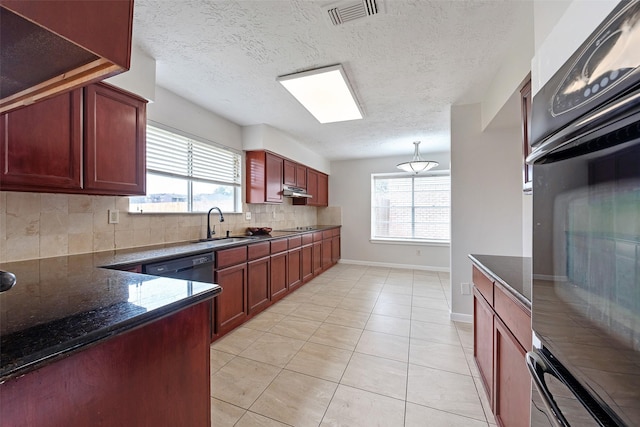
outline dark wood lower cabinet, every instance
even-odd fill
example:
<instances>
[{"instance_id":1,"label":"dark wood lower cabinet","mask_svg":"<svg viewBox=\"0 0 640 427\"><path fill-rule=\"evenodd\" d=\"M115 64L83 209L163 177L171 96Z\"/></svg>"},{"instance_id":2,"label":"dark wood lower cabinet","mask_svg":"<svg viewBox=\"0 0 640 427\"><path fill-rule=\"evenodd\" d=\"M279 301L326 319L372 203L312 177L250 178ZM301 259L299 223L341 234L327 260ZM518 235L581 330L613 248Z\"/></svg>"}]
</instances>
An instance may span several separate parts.
<instances>
[{"instance_id":1,"label":"dark wood lower cabinet","mask_svg":"<svg viewBox=\"0 0 640 427\"><path fill-rule=\"evenodd\" d=\"M288 252L287 285L290 291L300 286L303 283L302 278L302 248L296 248Z\"/></svg>"},{"instance_id":2,"label":"dark wood lower cabinet","mask_svg":"<svg viewBox=\"0 0 640 427\"><path fill-rule=\"evenodd\" d=\"M314 274L313 263L313 246L310 244L301 247L301 269L302 279L304 283L312 279Z\"/></svg>"},{"instance_id":3,"label":"dark wood lower cabinet","mask_svg":"<svg viewBox=\"0 0 640 427\"><path fill-rule=\"evenodd\" d=\"M473 274L474 318L474 357L494 415L498 425L502 427L528 427L530 419L531 380L525 361L526 349L531 349L531 311L500 284L474 266Z\"/></svg>"},{"instance_id":4,"label":"dark wood lower cabinet","mask_svg":"<svg viewBox=\"0 0 640 427\"><path fill-rule=\"evenodd\" d=\"M148 426L182 426L207 427L211 425L210 412L210 364L209 333L210 301L206 301L134 330L121 334L31 372L21 377L12 379L0 385L0 401L2 405L1 425L5 426L22 427Z\"/></svg>"},{"instance_id":5,"label":"dark wood lower cabinet","mask_svg":"<svg viewBox=\"0 0 640 427\"><path fill-rule=\"evenodd\" d=\"M271 272L270 276L271 286L271 300L275 301L285 296L288 290L287 275L288 265L288 252L282 252L271 256Z\"/></svg>"},{"instance_id":6,"label":"dark wood lower cabinet","mask_svg":"<svg viewBox=\"0 0 640 427\"><path fill-rule=\"evenodd\" d=\"M225 334L243 323L246 319L248 311L247 308L247 263L242 264L222 269L215 271L214 281L223 288L222 293L215 298L215 308L216 314L214 335L220 335Z\"/></svg>"},{"instance_id":7,"label":"dark wood lower cabinet","mask_svg":"<svg viewBox=\"0 0 640 427\"><path fill-rule=\"evenodd\" d=\"M313 259L312 263L313 275L317 275L321 273L322 269L322 241L317 241L313 243L312 258Z\"/></svg>"},{"instance_id":8,"label":"dark wood lower cabinet","mask_svg":"<svg viewBox=\"0 0 640 427\"><path fill-rule=\"evenodd\" d=\"M506 427L529 427L530 419L529 414L531 386L531 377L524 361L526 352L511 332L500 319L496 317L495 322L495 351L496 364L495 379L495 405L494 414L499 425Z\"/></svg>"},{"instance_id":9,"label":"dark wood lower cabinet","mask_svg":"<svg viewBox=\"0 0 640 427\"><path fill-rule=\"evenodd\" d=\"M474 355L479 372L490 402L493 400L493 350L494 328L494 316L492 308L476 288L474 286Z\"/></svg>"},{"instance_id":10,"label":"dark wood lower cabinet","mask_svg":"<svg viewBox=\"0 0 640 427\"><path fill-rule=\"evenodd\" d=\"M337 263L340 256L339 241L340 228L327 231L308 233L291 237L255 241L246 245L217 250L215 256L214 281L222 287L222 293L216 298L213 307L211 342L216 340L259 313L267 307Z\"/></svg>"},{"instance_id":11,"label":"dark wood lower cabinet","mask_svg":"<svg viewBox=\"0 0 640 427\"><path fill-rule=\"evenodd\" d=\"M247 314L250 315L258 313L268 306L270 299L270 288L269 284L270 266L270 258L269 256L256 260L247 262L247 287L248 309Z\"/></svg>"},{"instance_id":12,"label":"dark wood lower cabinet","mask_svg":"<svg viewBox=\"0 0 640 427\"><path fill-rule=\"evenodd\" d=\"M332 263L332 243L331 238L322 240L322 246L321 265L323 270L327 269L327 268L331 267Z\"/></svg>"}]
</instances>

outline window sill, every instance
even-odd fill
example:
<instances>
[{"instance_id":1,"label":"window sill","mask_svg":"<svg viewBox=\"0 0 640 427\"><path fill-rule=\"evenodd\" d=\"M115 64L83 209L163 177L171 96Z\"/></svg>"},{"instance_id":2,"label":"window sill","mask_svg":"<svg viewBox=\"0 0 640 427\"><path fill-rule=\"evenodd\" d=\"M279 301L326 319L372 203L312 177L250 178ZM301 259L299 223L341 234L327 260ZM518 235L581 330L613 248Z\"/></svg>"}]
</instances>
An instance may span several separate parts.
<instances>
[{"instance_id":1,"label":"window sill","mask_svg":"<svg viewBox=\"0 0 640 427\"><path fill-rule=\"evenodd\" d=\"M406 245L423 246L447 247L451 246L449 241L444 242L440 241L425 240L411 239L390 239L374 238L370 238L370 242L376 244Z\"/></svg>"}]
</instances>

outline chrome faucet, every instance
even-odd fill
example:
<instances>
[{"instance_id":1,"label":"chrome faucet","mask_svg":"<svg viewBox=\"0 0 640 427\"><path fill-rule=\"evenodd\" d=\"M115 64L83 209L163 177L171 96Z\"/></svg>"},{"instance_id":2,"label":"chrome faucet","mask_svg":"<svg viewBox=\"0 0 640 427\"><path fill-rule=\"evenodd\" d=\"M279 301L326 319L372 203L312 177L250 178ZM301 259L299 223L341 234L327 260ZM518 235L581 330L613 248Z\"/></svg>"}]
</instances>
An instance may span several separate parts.
<instances>
[{"instance_id":1,"label":"chrome faucet","mask_svg":"<svg viewBox=\"0 0 640 427\"><path fill-rule=\"evenodd\" d=\"M224 218L222 213L220 209L217 207L213 207L208 211L207 216L207 239L211 239L214 234L215 236L215 227L214 225L213 233L210 224L210 215L213 210L217 210L219 214L219 223L224 222Z\"/></svg>"}]
</instances>

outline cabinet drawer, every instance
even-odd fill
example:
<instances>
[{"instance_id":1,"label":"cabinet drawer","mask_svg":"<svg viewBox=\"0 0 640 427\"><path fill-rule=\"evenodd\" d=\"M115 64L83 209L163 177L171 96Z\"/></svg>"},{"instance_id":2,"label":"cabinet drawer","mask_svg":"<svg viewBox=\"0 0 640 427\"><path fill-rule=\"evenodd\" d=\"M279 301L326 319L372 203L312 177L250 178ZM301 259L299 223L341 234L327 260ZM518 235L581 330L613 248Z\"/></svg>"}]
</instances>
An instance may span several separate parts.
<instances>
[{"instance_id":1,"label":"cabinet drawer","mask_svg":"<svg viewBox=\"0 0 640 427\"><path fill-rule=\"evenodd\" d=\"M330 239L333 235L333 231L331 230L327 230L322 232L323 239Z\"/></svg>"},{"instance_id":2,"label":"cabinet drawer","mask_svg":"<svg viewBox=\"0 0 640 427\"><path fill-rule=\"evenodd\" d=\"M331 230L332 234L333 237L340 236L340 228L335 228Z\"/></svg>"},{"instance_id":3,"label":"cabinet drawer","mask_svg":"<svg viewBox=\"0 0 640 427\"><path fill-rule=\"evenodd\" d=\"M312 243L313 241L313 233L306 233L308 234L303 234L301 237L302 241L302 245L307 245Z\"/></svg>"},{"instance_id":4,"label":"cabinet drawer","mask_svg":"<svg viewBox=\"0 0 640 427\"><path fill-rule=\"evenodd\" d=\"M503 288L500 284L496 284L494 295L494 307L497 314L503 322L510 330L523 348L529 351L531 350L532 338L531 313L523 304L516 300L510 295L509 291Z\"/></svg>"},{"instance_id":5,"label":"cabinet drawer","mask_svg":"<svg viewBox=\"0 0 640 427\"><path fill-rule=\"evenodd\" d=\"M216 264L216 268L222 268L230 266L244 262L247 260L247 246L242 246L240 247L220 250L216 252L215 257Z\"/></svg>"},{"instance_id":6,"label":"cabinet drawer","mask_svg":"<svg viewBox=\"0 0 640 427\"><path fill-rule=\"evenodd\" d=\"M321 231L312 233L313 237L313 242L320 241L323 239L323 232L319 232Z\"/></svg>"},{"instance_id":7,"label":"cabinet drawer","mask_svg":"<svg viewBox=\"0 0 640 427\"><path fill-rule=\"evenodd\" d=\"M248 252L248 259L253 260L264 257L270 254L270 246L268 241L264 242L249 244L247 248Z\"/></svg>"},{"instance_id":8,"label":"cabinet drawer","mask_svg":"<svg viewBox=\"0 0 640 427\"><path fill-rule=\"evenodd\" d=\"M271 252L272 254L280 252L285 251L288 249L288 243L287 239L278 239L280 240L275 240L271 241Z\"/></svg>"},{"instance_id":9,"label":"cabinet drawer","mask_svg":"<svg viewBox=\"0 0 640 427\"><path fill-rule=\"evenodd\" d=\"M292 248L300 247L301 245L302 240L301 236L296 236L288 238L288 245L289 249L294 249Z\"/></svg>"},{"instance_id":10,"label":"cabinet drawer","mask_svg":"<svg viewBox=\"0 0 640 427\"><path fill-rule=\"evenodd\" d=\"M477 268L478 267L473 266L472 275L472 279L475 286L488 302L492 307L494 304L494 288L493 281L487 277L484 273Z\"/></svg>"}]
</instances>

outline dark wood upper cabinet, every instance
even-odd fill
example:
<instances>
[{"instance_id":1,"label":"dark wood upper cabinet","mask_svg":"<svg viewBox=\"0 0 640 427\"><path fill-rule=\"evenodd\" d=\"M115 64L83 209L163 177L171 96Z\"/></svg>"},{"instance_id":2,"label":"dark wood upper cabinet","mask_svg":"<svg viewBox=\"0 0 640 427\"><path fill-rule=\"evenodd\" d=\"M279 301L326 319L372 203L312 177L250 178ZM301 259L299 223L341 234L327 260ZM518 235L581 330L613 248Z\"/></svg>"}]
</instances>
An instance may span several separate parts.
<instances>
[{"instance_id":1,"label":"dark wood upper cabinet","mask_svg":"<svg viewBox=\"0 0 640 427\"><path fill-rule=\"evenodd\" d=\"M306 180L307 170L306 166L284 159L284 184L290 186L306 189Z\"/></svg>"},{"instance_id":2,"label":"dark wood upper cabinet","mask_svg":"<svg viewBox=\"0 0 640 427\"><path fill-rule=\"evenodd\" d=\"M315 170L267 151L246 151L246 203L283 203L283 185L292 186L305 189L312 198L292 198L292 204L297 205L322 206L328 206L328 175Z\"/></svg>"},{"instance_id":3,"label":"dark wood upper cabinet","mask_svg":"<svg viewBox=\"0 0 640 427\"><path fill-rule=\"evenodd\" d=\"M0 116L0 135L2 135L2 143L0 149L0 190L30 191L81 190L82 184L82 89L77 89L22 109L15 110Z\"/></svg>"},{"instance_id":4,"label":"dark wood upper cabinet","mask_svg":"<svg viewBox=\"0 0 640 427\"><path fill-rule=\"evenodd\" d=\"M521 118L522 136L523 158L523 190L529 193L532 189L532 174L533 166L527 164L524 161L531 152L530 142L531 130L531 105L532 99L530 76L520 90L521 96Z\"/></svg>"},{"instance_id":5,"label":"dark wood upper cabinet","mask_svg":"<svg viewBox=\"0 0 640 427\"><path fill-rule=\"evenodd\" d=\"M108 85L100 83L64 93L29 106L0 115L0 132L2 139L0 150L0 190L19 191L76 193L106 195L145 195L146 100Z\"/></svg>"},{"instance_id":6,"label":"dark wood upper cabinet","mask_svg":"<svg viewBox=\"0 0 640 427\"><path fill-rule=\"evenodd\" d=\"M309 168L306 173L307 179L306 185L307 193L311 195L311 198L299 198L293 199L293 204L296 205L323 206L328 206L328 175L322 173L318 171Z\"/></svg>"},{"instance_id":7,"label":"dark wood upper cabinet","mask_svg":"<svg viewBox=\"0 0 640 427\"><path fill-rule=\"evenodd\" d=\"M0 0L0 37L2 41L0 79L0 113L37 102L119 73L129 69L130 63L133 17L133 0L29 0Z\"/></svg>"},{"instance_id":8,"label":"dark wood upper cabinet","mask_svg":"<svg viewBox=\"0 0 640 427\"><path fill-rule=\"evenodd\" d=\"M94 84L85 88L84 112L85 116L85 179L84 188L96 194L145 195L146 164L145 159L146 135L146 100L131 95L116 88L102 84Z\"/></svg>"},{"instance_id":9,"label":"dark wood upper cabinet","mask_svg":"<svg viewBox=\"0 0 640 427\"><path fill-rule=\"evenodd\" d=\"M282 203L283 199L283 193L282 195L284 176L284 160L280 157L272 153L265 151L248 151L246 154L246 203Z\"/></svg>"}]
</instances>

